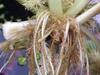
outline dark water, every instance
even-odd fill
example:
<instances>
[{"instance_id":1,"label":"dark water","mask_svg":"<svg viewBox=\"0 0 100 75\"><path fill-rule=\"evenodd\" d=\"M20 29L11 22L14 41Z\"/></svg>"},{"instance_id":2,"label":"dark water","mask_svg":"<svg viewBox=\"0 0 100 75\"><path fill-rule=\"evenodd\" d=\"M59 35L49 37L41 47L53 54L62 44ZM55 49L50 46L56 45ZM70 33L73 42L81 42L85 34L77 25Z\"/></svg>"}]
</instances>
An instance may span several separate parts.
<instances>
[{"instance_id":1,"label":"dark water","mask_svg":"<svg viewBox=\"0 0 100 75\"><path fill-rule=\"evenodd\" d=\"M0 4L3 4L4 6L4 8L0 9L0 15L3 14L4 14L4 19L8 21L16 21L17 19L26 20L27 20L27 17L31 17L33 14L33 13L27 10L24 9L26 8L17 2L15 1L17 0L0 0ZM0 21L2 20L1 18Z\"/></svg>"}]
</instances>

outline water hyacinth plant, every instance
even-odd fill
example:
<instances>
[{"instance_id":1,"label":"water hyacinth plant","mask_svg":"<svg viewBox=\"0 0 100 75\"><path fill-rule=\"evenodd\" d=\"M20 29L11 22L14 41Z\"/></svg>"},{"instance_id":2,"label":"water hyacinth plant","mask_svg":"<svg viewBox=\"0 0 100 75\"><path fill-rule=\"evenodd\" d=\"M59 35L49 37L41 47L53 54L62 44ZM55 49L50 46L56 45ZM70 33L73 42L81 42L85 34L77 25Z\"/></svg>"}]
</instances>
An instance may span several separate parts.
<instances>
[{"instance_id":1,"label":"water hyacinth plant","mask_svg":"<svg viewBox=\"0 0 100 75\"><path fill-rule=\"evenodd\" d=\"M91 8L84 12L83 11L88 4L90 0L17 0L18 2L34 13L36 13L34 20L30 20L21 22L10 22L3 24L2 29L3 29L3 33L6 40L6 41L0 44L0 48L4 50L6 47L6 51L9 51L13 49L13 51L16 51L16 49L20 48L26 48L27 50L27 54L28 58L27 58L29 69L29 75L36 75L34 74L41 75L91 75L92 72L90 71L93 71L92 67L93 65L95 68L96 65L89 62L92 62L92 61L96 63L93 57L92 50L95 54L100 49L99 44L100 46L100 41L97 40L89 30L87 30L85 26L81 24L85 24L86 21L97 14L100 13L100 3L98 3ZM92 44L85 40L88 40L88 38L94 42ZM2 70L5 66L4 66L0 69ZM92 45L87 45L87 44L91 44ZM20 63L22 64L24 63L22 62ZM93 44L93 48L92 46ZM20 58L19 61L20 62Z\"/></svg>"}]
</instances>

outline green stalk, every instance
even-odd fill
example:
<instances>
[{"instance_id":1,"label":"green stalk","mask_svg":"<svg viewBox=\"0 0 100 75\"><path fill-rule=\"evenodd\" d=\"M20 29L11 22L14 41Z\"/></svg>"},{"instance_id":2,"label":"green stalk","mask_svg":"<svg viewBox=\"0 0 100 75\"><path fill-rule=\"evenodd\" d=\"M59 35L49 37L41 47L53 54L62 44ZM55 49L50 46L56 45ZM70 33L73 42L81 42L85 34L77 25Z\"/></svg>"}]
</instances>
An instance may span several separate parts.
<instances>
[{"instance_id":1,"label":"green stalk","mask_svg":"<svg viewBox=\"0 0 100 75\"><path fill-rule=\"evenodd\" d=\"M73 7L69 8L65 14L65 15L74 17L81 12L82 9L87 5L90 0L75 0L75 3L71 6Z\"/></svg>"},{"instance_id":2,"label":"green stalk","mask_svg":"<svg viewBox=\"0 0 100 75\"><path fill-rule=\"evenodd\" d=\"M48 0L49 7L50 11L58 15L63 15L63 14L62 1L60 0Z\"/></svg>"}]
</instances>

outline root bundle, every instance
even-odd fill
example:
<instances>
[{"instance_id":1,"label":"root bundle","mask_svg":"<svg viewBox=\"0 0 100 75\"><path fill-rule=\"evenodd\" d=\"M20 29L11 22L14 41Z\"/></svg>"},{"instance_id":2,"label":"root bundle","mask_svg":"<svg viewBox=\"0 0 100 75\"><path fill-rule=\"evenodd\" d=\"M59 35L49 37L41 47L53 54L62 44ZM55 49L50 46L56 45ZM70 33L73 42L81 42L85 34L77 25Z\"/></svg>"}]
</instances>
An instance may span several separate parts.
<instances>
[{"instance_id":1,"label":"root bundle","mask_svg":"<svg viewBox=\"0 0 100 75\"><path fill-rule=\"evenodd\" d=\"M86 72L86 67L84 65L84 56L83 58L84 51L82 45L82 39L79 25L76 23L75 19L67 17L59 17L55 15L51 14L47 12L43 12L38 16L37 21L38 24L36 25L32 34L33 38L29 39L31 40L31 45L30 47L32 48L34 55L34 59L36 66L36 71L33 71L38 73L38 75L48 75L46 74L53 75L72 75L71 73L79 75L83 75L83 71L85 70ZM37 60L37 55L38 51L40 54L40 60Z\"/></svg>"}]
</instances>

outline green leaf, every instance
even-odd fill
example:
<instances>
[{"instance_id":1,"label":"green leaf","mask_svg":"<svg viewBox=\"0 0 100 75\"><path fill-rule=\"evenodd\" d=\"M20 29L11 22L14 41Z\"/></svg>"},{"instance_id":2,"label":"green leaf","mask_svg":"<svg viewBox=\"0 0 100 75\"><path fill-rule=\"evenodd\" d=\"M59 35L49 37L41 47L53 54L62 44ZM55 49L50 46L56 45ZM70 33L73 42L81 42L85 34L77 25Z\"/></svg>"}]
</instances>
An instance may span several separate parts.
<instances>
[{"instance_id":1,"label":"green leaf","mask_svg":"<svg viewBox=\"0 0 100 75\"><path fill-rule=\"evenodd\" d=\"M75 1L72 7L69 8L65 14L65 15L74 17L81 12L82 8L83 10L84 8L88 3L90 0L75 0Z\"/></svg>"},{"instance_id":2,"label":"green leaf","mask_svg":"<svg viewBox=\"0 0 100 75\"><path fill-rule=\"evenodd\" d=\"M22 56L20 56L17 61L19 65L25 65L26 63L26 57Z\"/></svg>"},{"instance_id":3,"label":"green leaf","mask_svg":"<svg viewBox=\"0 0 100 75\"><path fill-rule=\"evenodd\" d=\"M63 15L62 1L60 0L48 0L49 7L50 11L60 16Z\"/></svg>"},{"instance_id":4,"label":"green leaf","mask_svg":"<svg viewBox=\"0 0 100 75\"><path fill-rule=\"evenodd\" d=\"M39 52L37 52L36 56L38 61L39 61L41 57Z\"/></svg>"}]
</instances>

